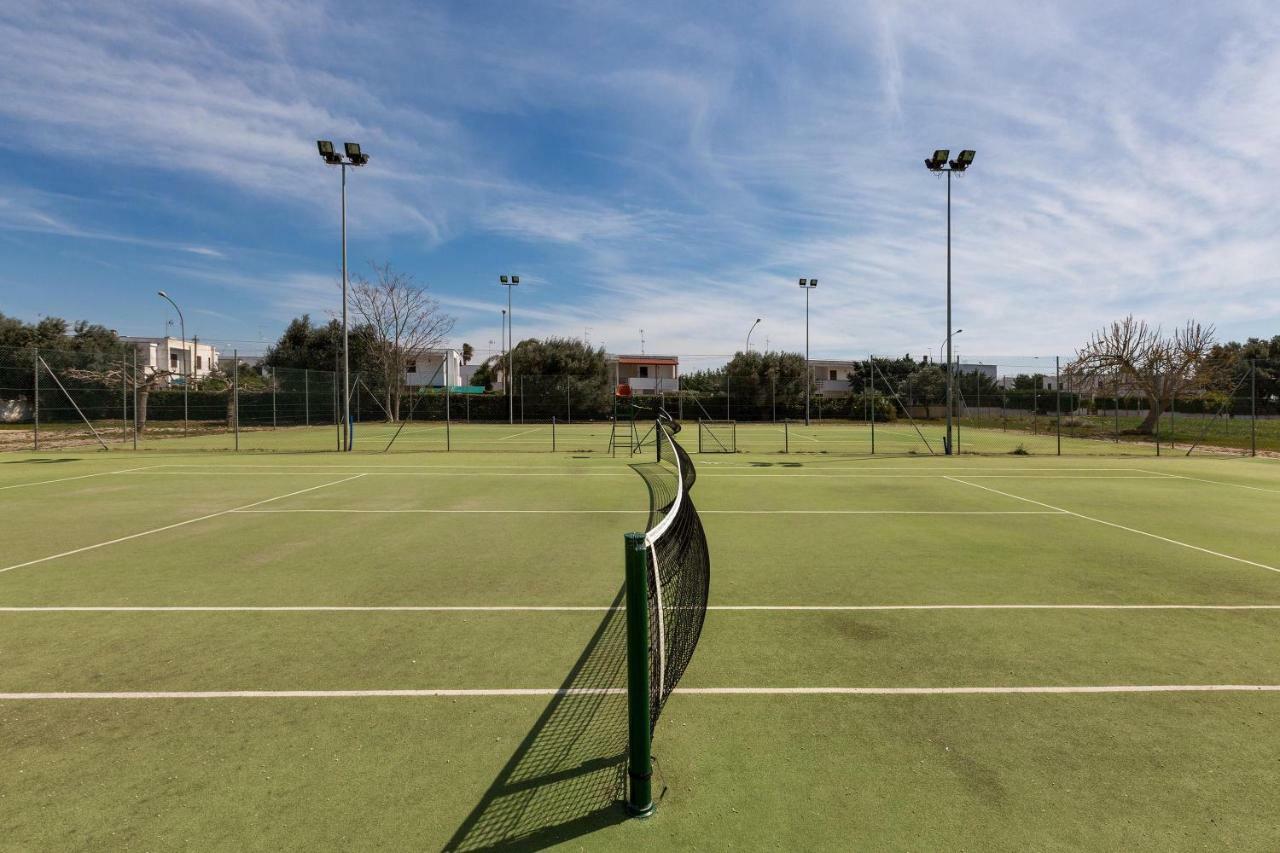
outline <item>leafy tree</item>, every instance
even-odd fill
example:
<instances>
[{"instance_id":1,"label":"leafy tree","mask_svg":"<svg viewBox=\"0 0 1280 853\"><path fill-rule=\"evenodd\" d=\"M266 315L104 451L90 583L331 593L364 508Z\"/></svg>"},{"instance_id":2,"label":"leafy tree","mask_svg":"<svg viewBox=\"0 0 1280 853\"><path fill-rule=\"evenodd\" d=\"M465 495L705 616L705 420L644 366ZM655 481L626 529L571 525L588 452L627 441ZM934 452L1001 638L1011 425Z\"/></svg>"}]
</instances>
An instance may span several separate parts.
<instances>
[{"instance_id":1,"label":"leafy tree","mask_svg":"<svg viewBox=\"0 0 1280 853\"><path fill-rule=\"evenodd\" d=\"M520 393L523 376L523 391L529 398L557 398L562 394L572 399L575 406L586 410L593 407L605 412L611 402L612 386L603 348L593 348L578 339L552 337L542 340L531 338L520 341L514 347L511 354L514 366L515 381L512 385L513 392ZM508 361L505 355L495 355L481 364L471 381L490 390L505 375Z\"/></svg>"},{"instance_id":2,"label":"leafy tree","mask_svg":"<svg viewBox=\"0 0 1280 853\"><path fill-rule=\"evenodd\" d=\"M1044 390L1045 386L1045 376L1041 373L1034 374L1018 374L1014 379L1014 390Z\"/></svg>"},{"instance_id":3,"label":"leafy tree","mask_svg":"<svg viewBox=\"0 0 1280 853\"><path fill-rule=\"evenodd\" d=\"M945 402L946 378L942 368L932 363L921 367L900 382L898 392L908 404L919 404L925 406L925 418L931 417L930 408L932 404Z\"/></svg>"},{"instance_id":4,"label":"leafy tree","mask_svg":"<svg viewBox=\"0 0 1280 853\"><path fill-rule=\"evenodd\" d=\"M464 342L461 349L460 356L463 365L468 365L474 356L474 349L472 345Z\"/></svg>"}]
</instances>

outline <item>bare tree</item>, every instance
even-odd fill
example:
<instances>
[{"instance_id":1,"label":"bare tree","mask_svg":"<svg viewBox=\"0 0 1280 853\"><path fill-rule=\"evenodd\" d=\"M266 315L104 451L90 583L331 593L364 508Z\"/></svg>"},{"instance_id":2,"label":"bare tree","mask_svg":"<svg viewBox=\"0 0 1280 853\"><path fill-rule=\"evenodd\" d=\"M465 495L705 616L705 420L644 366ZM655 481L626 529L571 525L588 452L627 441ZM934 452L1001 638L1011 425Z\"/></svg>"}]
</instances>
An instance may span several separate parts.
<instances>
[{"instance_id":1,"label":"bare tree","mask_svg":"<svg viewBox=\"0 0 1280 853\"><path fill-rule=\"evenodd\" d=\"M1214 372L1206 368L1205 359L1213 345L1215 329L1190 321L1166 338L1159 326L1153 328L1131 315L1093 334L1088 344L1077 352L1075 360L1067 369L1067 376L1080 379L1102 379L1127 383L1148 399L1148 413L1136 431L1141 434L1152 434L1160 416L1175 397L1206 389L1214 383Z\"/></svg>"},{"instance_id":2,"label":"bare tree","mask_svg":"<svg viewBox=\"0 0 1280 853\"><path fill-rule=\"evenodd\" d=\"M350 295L351 304L362 321L357 327L357 333L365 336L368 344L368 362L377 375L377 384L384 397L386 410L392 421L398 420L408 362L426 351L440 346L452 330L456 318L442 312L438 301L430 297L424 288L417 285L410 274L395 271L389 262L381 265L372 263L373 280L359 276L353 277Z\"/></svg>"}]
</instances>

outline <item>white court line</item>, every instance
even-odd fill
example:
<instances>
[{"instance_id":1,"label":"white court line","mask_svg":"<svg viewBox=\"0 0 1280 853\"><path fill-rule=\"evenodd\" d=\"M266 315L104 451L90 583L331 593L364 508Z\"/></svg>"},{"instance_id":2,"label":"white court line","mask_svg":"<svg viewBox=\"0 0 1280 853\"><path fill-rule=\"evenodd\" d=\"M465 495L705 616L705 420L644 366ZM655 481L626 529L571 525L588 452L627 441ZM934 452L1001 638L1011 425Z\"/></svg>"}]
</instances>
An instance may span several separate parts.
<instances>
[{"instance_id":1,"label":"white court line","mask_svg":"<svg viewBox=\"0 0 1280 853\"><path fill-rule=\"evenodd\" d=\"M141 467L108 471L94 473L60 478L48 480L0 486L0 490L4 490L64 482L108 475L134 472L147 470L158 466L143 466Z\"/></svg>"},{"instance_id":2,"label":"white court line","mask_svg":"<svg viewBox=\"0 0 1280 853\"><path fill-rule=\"evenodd\" d=\"M286 698L377 698L394 697L417 698L575 696L627 695L626 688L481 688L471 689L301 690L147 691L59 692L0 692L0 701L51 700L157 699ZM1170 684L1166 685L1136 685L913 687L678 687L672 692L685 695L923 695L1012 694L1094 694L1204 692L1280 692L1280 685L1260 684Z\"/></svg>"},{"instance_id":3,"label":"white court line","mask_svg":"<svg viewBox=\"0 0 1280 853\"><path fill-rule=\"evenodd\" d=\"M365 475L357 474L352 476L251 503L243 506L217 512L90 545L0 568L0 574L17 569L104 547L206 520L298 495L359 478Z\"/></svg>"},{"instance_id":4,"label":"white court line","mask_svg":"<svg viewBox=\"0 0 1280 853\"><path fill-rule=\"evenodd\" d=\"M1268 570L1280 574L1280 568L1278 568L1176 540L1145 531L1064 509L1039 501L1012 494L978 484L971 483L956 477L946 477L952 481L1050 509L1056 509L1081 519L1144 536L1199 552Z\"/></svg>"},{"instance_id":5,"label":"white court line","mask_svg":"<svg viewBox=\"0 0 1280 853\"><path fill-rule=\"evenodd\" d=\"M1256 491L1274 493L1280 493L1280 489L1274 489L1224 481L1212 480L1184 475L1161 472L1150 472L1165 478L1170 478L1187 480L1210 484L1240 488Z\"/></svg>"},{"instance_id":6,"label":"white court line","mask_svg":"<svg viewBox=\"0 0 1280 853\"><path fill-rule=\"evenodd\" d=\"M518 433L512 434L496 439L498 441L503 441L521 436L530 434L539 431L543 427L535 427L535 428Z\"/></svg>"},{"instance_id":7,"label":"white court line","mask_svg":"<svg viewBox=\"0 0 1280 853\"><path fill-rule=\"evenodd\" d=\"M396 509L320 508L295 508L291 509L242 509L229 511L244 514L327 513L334 514L627 514L631 515L647 513L644 509L609 510L589 509L438 509L420 508ZM1070 513L1044 510L966 511L939 510L700 510L699 515L960 515L964 516L1015 515L1069 515Z\"/></svg>"},{"instance_id":8,"label":"white court line","mask_svg":"<svg viewBox=\"0 0 1280 853\"><path fill-rule=\"evenodd\" d=\"M353 605L206 606L188 605L158 606L123 606L0 606L0 613L72 613L91 612L199 613L354 612L416 612L439 613L507 612L602 612L621 611L626 608L606 605ZM737 612L843 612L1044 610L1057 611L1280 611L1280 604L1219 605L1207 604L949 604L905 605L709 605L708 611Z\"/></svg>"}]
</instances>

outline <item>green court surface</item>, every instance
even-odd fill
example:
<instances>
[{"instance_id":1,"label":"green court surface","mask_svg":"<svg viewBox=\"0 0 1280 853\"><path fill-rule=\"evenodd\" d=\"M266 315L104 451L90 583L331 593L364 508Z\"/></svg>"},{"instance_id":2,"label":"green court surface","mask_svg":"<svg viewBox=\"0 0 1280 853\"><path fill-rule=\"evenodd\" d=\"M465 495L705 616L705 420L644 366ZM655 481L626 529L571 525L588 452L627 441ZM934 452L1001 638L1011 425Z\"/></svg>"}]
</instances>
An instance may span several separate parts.
<instances>
[{"instance_id":1,"label":"green court surface","mask_svg":"<svg viewBox=\"0 0 1280 853\"><path fill-rule=\"evenodd\" d=\"M0 457L0 505L6 529L0 565L0 849L535 849L561 843L568 849L1274 849L1280 828L1273 797L1280 761L1280 463L1270 459L1110 456L1104 441L1059 459L1054 437L1019 435L1033 455L934 457L899 424L877 433L877 457L862 426L791 428L785 440L819 445L805 454L768 451L769 425L738 426L739 454L698 454L695 497L712 553L711 607L695 658L656 727L658 812L647 820L626 819L619 801L626 733L621 612L623 533L645 525L648 496L628 454L608 455L608 426L558 425L572 452L548 453L550 425L451 427L455 453L208 453L210 436L166 439L173 452L8 453ZM280 430L267 450L320 450L321 431ZM357 427L357 443L390 436L387 426ZM433 451L430 424L404 430Z\"/></svg>"}]
</instances>

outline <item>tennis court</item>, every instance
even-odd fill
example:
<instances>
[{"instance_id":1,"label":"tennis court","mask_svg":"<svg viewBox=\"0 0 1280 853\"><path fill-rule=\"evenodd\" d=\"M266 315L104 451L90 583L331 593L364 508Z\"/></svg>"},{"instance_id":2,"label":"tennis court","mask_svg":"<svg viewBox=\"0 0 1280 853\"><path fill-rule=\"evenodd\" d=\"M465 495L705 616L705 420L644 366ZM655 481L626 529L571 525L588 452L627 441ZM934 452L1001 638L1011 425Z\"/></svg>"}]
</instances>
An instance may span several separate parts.
<instances>
[{"instance_id":1,"label":"tennis court","mask_svg":"<svg viewBox=\"0 0 1280 853\"><path fill-rule=\"evenodd\" d=\"M544 452L542 433L477 433L476 444L538 440L539 446L484 453L23 453L0 458L0 501L6 532L0 580L0 708L6 739L0 818L6 848L176 847L216 838L228 849L334 846L474 849L496 847L872 849L1273 847L1280 828L1271 793L1280 764L1280 466L1268 459L845 456L835 433L809 432L832 451L808 456L699 454L696 498L712 554L711 605L697 652L655 731L657 815L629 821L618 804L626 737L620 599L624 532L645 526L646 493L626 454ZM607 444L610 430L583 426L582 440Z\"/></svg>"}]
</instances>

